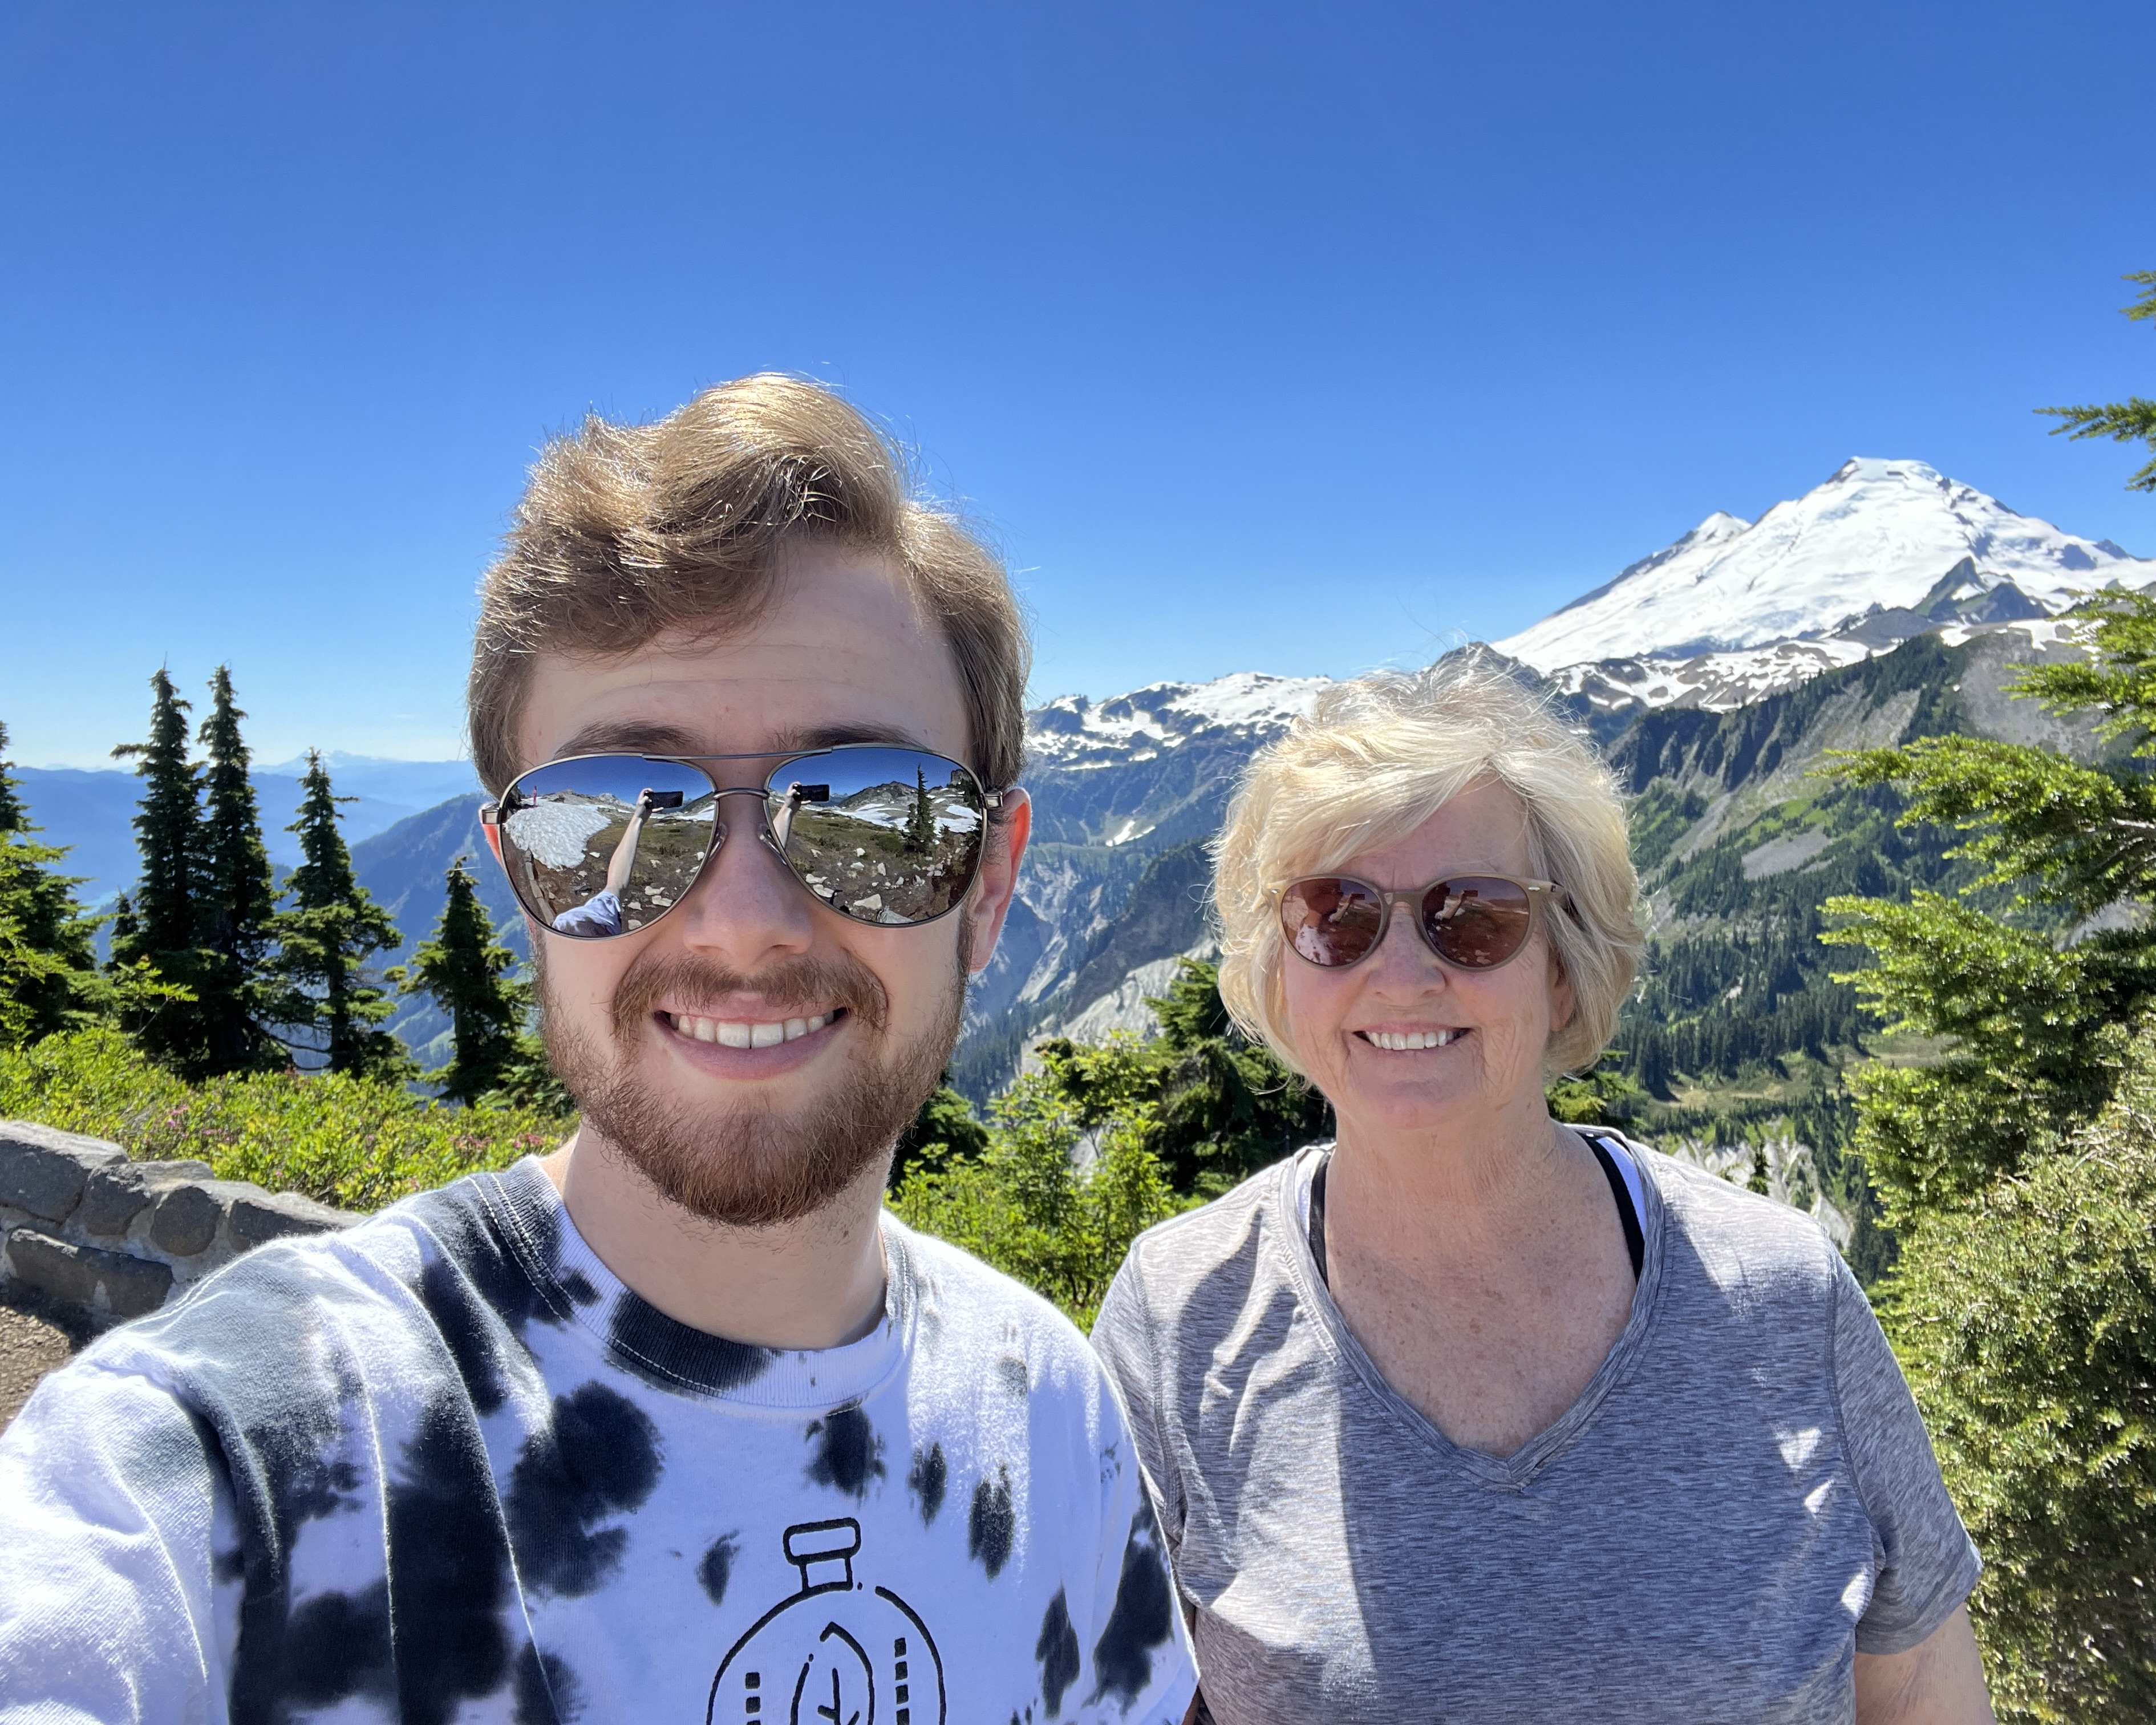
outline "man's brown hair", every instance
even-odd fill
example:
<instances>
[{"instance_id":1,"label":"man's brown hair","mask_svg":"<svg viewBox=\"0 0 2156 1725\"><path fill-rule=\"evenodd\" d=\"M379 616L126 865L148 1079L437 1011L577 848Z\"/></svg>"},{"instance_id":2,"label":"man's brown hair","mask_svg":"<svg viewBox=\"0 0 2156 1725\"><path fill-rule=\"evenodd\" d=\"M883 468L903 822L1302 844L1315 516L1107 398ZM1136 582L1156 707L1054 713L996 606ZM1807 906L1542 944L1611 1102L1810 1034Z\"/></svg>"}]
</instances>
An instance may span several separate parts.
<instances>
[{"instance_id":1,"label":"man's brown hair","mask_svg":"<svg viewBox=\"0 0 2156 1725\"><path fill-rule=\"evenodd\" d=\"M960 677L975 770L991 789L1014 783L1022 767L1028 643L1018 605L999 557L953 515L914 494L901 454L864 415L825 388L783 375L759 374L711 388L660 421L627 427L589 416L574 434L553 439L541 453L501 555L485 576L467 700L475 764L481 781L497 795L521 768L515 740L536 655L602 658L631 652L670 631L706 639L730 635L752 625L771 596L780 552L790 546L820 542L888 557L947 640Z\"/></svg>"}]
</instances>

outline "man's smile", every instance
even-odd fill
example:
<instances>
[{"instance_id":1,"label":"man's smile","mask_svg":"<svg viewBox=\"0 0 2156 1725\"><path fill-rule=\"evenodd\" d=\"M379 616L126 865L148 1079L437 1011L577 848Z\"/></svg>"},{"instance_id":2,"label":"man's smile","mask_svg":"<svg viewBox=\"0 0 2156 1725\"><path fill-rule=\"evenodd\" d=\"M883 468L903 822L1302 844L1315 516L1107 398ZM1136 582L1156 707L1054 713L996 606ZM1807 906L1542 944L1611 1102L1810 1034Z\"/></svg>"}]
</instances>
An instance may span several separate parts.
<instances>
[{"instance_id":1,"label":"man's smile","mask_svg":"<svg viewBox=\"0 0 2156 1725\"><path fill-rule=\"evenodd\" d=\"M665 1013L660 1014L679 1035L732 1048L766 1048L796 1040L825 1028L844 1009L834 1009L827 1012L777 1019L716 1019L706 1016Z\"/></svg>"}]
</instances>

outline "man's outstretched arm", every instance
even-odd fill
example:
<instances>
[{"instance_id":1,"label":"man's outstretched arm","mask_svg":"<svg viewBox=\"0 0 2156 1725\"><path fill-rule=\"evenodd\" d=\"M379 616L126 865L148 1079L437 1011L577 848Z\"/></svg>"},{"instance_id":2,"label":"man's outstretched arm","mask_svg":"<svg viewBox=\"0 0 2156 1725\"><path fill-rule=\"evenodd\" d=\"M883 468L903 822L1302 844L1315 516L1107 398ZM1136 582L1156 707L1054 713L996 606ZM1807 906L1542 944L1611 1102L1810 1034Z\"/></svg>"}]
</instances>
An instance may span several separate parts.
<instances>
[{"instance_id":1,"label":"man's outstretched arm","mask_svg":"<svg viewBox=\"0 0 2156 1725\"><path fill-rule=\"evenodd\" d=\"M92 1719L104 1725L205 1725L224 1719L229 1647L219 1630L214 1553L220 1538L236 1546L227 1491L207 1433L168 1393L139 1375L110 1370L83 1360L45 1380L0 1441L0 1725L19 1720Z\"/></svg>"}]
</instances>

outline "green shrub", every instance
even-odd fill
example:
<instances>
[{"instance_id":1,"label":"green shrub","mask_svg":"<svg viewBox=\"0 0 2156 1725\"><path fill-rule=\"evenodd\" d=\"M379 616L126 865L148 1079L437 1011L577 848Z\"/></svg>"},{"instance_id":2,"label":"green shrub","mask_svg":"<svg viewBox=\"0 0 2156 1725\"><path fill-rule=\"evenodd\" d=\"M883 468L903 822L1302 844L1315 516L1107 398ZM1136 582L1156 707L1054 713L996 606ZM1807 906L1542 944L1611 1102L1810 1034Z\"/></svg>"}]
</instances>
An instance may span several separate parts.
<instances>
[{"instance_id":1,"label":"green shrub","mask_svg":"<svg viewBox=\"0 0 2156 1725\"><path fill-rule=\"evenodd\" d=\"M444 1107L393 1085L341 1076L288 1073L222 1077L191 1086L137 1051L119 1033L99 1029L49 1037L26 1047L0 1050L0 1118L23 1118L114 1141L140 1159L197 1158L208 1163L219 1178L252 1181L272 1190L294 1191L341 1208L365 1212L475 1170L504 1167L526 1153L549 1152L574 1122L551 1111L509 1106Z\"/></svg>"},{"instance_id":2,"label":"green shrub","mask_svg":"<svg viewBox=\"0 0 2156 1725\"><path fill-rule=\"evenodd\" d=\"M1108 1285L1135 1235L1183 1207L1168 1187L1150 1141L1156 1129L1149 1109L1141 1106L1104 1121L1094 1128L1095 1155L1082 1170L1072 1158L1086 1131L1079 1109L1050 1078L1023 1076L992 1105L987 1147L974 1159L953 1161L940 1169L919 1167L903 1180L891 1206L909 1225L937 1235L1034 1287L1083 1327L1089 1328Z\"/></svg>"},{"instance_id":3,"label":"green shrub","mask_svg":"<svg viewBox=\"0 0 2156 1725\"><path fill-rule=\"evenodd\" d=\"M2096 1122L2020 1175L1998 1182L1969 1207L1929 1214L1907 1235L1882 1312L1924 1414L1949 1486L1988 1566L1971 1604L2000 1719L2119 1725L2156 1717L2156 1039L2144 1029L2135 1040L2116 1096Z\"/></svg>"}]
</instances>

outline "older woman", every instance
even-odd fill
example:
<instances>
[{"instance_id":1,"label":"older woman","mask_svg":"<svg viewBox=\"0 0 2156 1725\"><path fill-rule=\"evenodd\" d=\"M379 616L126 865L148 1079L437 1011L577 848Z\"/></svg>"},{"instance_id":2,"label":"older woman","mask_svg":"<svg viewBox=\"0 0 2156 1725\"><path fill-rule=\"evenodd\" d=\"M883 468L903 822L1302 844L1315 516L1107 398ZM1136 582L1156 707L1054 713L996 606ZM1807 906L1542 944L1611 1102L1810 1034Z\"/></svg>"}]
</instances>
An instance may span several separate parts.
<instances>
[{"instance_id":1,"label":"older woman","mask_svg":"<svg viewBox=\"0 0 2156 1725\"><path fill-rule=\"evenodd\" d=\"M1964 1600L1979 1570L1897 1366L1858 1286L1810 1219L1621 1138L1555 1124L1543 1101L1548 1076L1592 1064L1634 977L1640 937L1621 805L1592 752L1508 677L1457 660L1416 676L1378 676L1341 688L1251 764L1218 845L1222 993L1238 1019L1332 1101L1339 1134L1138 1240L1104 1304L1094 1337L1124 1393L1200 1652L1204 1706L1222 1725L1409 1721L1989 1721Z\"/></svg>"}]
</instances>

